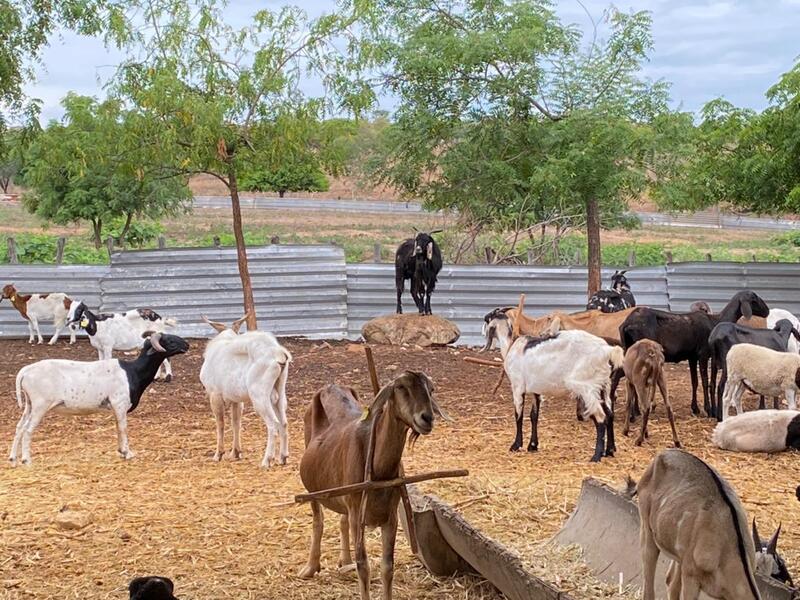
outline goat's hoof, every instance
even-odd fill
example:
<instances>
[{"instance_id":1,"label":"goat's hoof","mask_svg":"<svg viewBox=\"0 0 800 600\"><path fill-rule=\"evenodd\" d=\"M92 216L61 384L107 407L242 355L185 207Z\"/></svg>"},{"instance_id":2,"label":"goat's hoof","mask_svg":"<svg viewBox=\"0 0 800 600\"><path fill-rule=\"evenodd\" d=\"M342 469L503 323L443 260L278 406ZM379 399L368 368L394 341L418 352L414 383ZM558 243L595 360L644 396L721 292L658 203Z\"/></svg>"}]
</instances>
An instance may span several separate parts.
<instances>
[{"instance_id":1,"label":"goat's hoof","mask_svg":"<svg viewBox=\"0 0 800 600\"><path fill-rule=\"evenodd\" d=\"M644 438L640 437L635 441L635 445L638 446L642 446L643 442L644 442Z\"/></svg>"},{"instance_id":2,"label":"goat's hoof","mask_svg":"<svg viewBox=\"0 0 800 600\"><path fill-rule=\"evenodd\" d=\"M13 457L9 457L9 463L12 468L17 466L17 462L15 458Z\"/></svg>"},{"instance_id":3,"label":"goat's hoof","mask_svg":"<svg viewBox=\"0 0 800 600\"><path fill-rule=\"evenodd\" d=\"M48 342L48 345L53 346L57 343L56 342L55 340L52 340Z\"/></svg>"},{"instance_id":4,"label":"goat's hoof","mask_svg":"<svg viewBox=\"0 0 800 600\"><path fill-rule=\"evenodd\" d=\"M511 452L516 452L520 451L521 447L521 443L513 443L509 450Z\"/></svg>"},{"instance_id":5,"label":"goat's hoof","mask_svg":"<svg viewBox=\"0 0 800 600\"><path fill-rule=\"evenodd\" d=\"M577 421L582 422L584 421L584 419L583 415L576 415Z\"/></svg>"},{"instance_id":6,"label":"goat's hoof","mask_svg":"<svg viewBox=\"0 0 800 600\"><path fill-rule=\"evenodd\" d=\"M307 565L299 572L298 576L303 579L309 579L313 578L316 573L320 571L320 566Z\"/></svg>"},{"instance_id":7,"label":"goat's hoof","mask_svg":"<svg viewBox=\"0 0 800 600\"><path fill-rule=\"evenodd\" d=\"M21 464L25 466L30 466L32 463L32 461L30 457L23 457L21 460Z\"/></svg>"},{"instance_id":8,"label":"goat's hoof","mask_svg":"<svg viewBox=\"0 0 800 600\"><path fill-rule=\"evenodd\" d=\"M529 452L533 452L538 451L538 443L536 444L530 443L527 448L528 453Z\"/></svg>"},{"instance_id":9,"label":"goat's hoof","mask_svg":"<svg viewBox=\"0 0 800 600\"><path fill-rule=\"evenodd\" d=\"M682 448L682 446L680 442L679 441L675 441L674 443L674 447L677 448Z\"/></svg>"},{"instance_id":10,"label":"goat's hoof","mask_svg":"<svg viewBox=\"0 0 800 600\"><path fill-rule=\"evenodd\" d=\"M169 374L165 376L163 381L166 383L170 383L171 382L173 377L172 374Z\"/></svg>"},{"instance_id":11,"label":"goat's hoof","mask_svg":"<svg viewBox=\"0 0 800 600\"><path fill-rule=\"evenodd\" d=\"M215 462L220 462L221 459L223 455L223 453L218 451L219 452L215 452L211 459Z\"/></svg>"},{"instance_id":12,"label":"goat's hoof","mask_svg":"<svg viewBox=\"0 0 800 600\"><path fill-rule=\"evenodd\" d=\"M590 460L590 462L594 463L598 463L601 462L601 456L599 455L594 455Z\"/></svg>"},{"instance_id":13,"label":"goat's hoof","mask_svg":"<svg viewBox=\"0 0 800 600\"><path fill-rule=\"evenodd\" d=\"M286 465L288 462L288 455L284 456L280 456L279 461L278 459L278 464L282 465Z\"/></svg>"},{"instance_id":14,"label":"goat's hoof","mask_svg":"<svg viewBox=\"0 0 800 600\"><path fill-rule=\"evenodd\" d=\"M129 450L126 452L119 452L120 456L125 460L130 460L134 458L135 457L135 453Z\"/></svg>"}]
</instances>

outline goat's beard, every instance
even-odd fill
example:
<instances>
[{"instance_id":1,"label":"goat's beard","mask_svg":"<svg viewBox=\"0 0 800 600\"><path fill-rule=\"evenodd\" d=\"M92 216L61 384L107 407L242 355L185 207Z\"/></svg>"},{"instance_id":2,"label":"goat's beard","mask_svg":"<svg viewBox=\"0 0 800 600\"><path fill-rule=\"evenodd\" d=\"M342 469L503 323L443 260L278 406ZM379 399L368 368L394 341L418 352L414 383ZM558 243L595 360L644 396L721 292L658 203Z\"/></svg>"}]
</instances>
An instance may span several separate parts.
<instances>
[{"instance_id":1,"label":"goat's beard","mask_svg":"<svg viewBox=\"0 0 800 600\"><path fill-rule=\"evenodd\" d=\"M410 451L413 451L416 443L421 434L417 432L413 429L410 429L407 441L407 445Z\"/></svg>"}]
</instances>

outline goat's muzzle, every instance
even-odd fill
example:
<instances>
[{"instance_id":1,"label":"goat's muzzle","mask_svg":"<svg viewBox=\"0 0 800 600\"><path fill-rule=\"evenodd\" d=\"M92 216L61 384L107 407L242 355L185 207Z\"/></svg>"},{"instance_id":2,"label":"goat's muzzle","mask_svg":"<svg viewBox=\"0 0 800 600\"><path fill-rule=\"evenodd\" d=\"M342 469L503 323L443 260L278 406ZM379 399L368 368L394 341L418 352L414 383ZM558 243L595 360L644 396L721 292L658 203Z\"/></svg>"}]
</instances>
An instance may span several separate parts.
<instances>
[{"instance_id":1,"label":"goat's muzzle","mask_svg":"<svg viewBox=\"0 0 800 600\"><path fill-rule=\"evenodd\" d=\"M433 424L434 418L432 412L423 412L415 415L413 428L415 432L421 435L427 435L431 433L433 429Z\"/></svg>"}]
</instances>

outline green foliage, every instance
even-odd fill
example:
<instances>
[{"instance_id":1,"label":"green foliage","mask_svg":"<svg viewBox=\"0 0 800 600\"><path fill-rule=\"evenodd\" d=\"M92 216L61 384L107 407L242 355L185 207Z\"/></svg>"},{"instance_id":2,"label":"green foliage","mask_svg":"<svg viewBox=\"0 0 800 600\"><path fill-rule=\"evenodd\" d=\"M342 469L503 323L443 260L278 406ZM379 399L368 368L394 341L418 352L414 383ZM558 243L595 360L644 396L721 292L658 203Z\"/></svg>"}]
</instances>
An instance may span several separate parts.
<instances>
[{"instance_id":1,"label":"green foliage","mask_svg":"<svg viewBox=\"0 0 800 600\"><path fill-rule=\"evenodd\" d=\"M22 264L55 264L56 248L58 236L45 234L23 233L14 235L18 261ZM63 264L103 264L108 262L108 253L103 249L97 249L90 247L77 238L68 238L64 249ZM8 263L8 255L7 236L0 236L0 263Z\"/></svg>"},{"instance_id":2,"label":"green foliage","mask_svg":"<svg viewBox=\"0 0 800 600\"><path fill-rule=\"evenodd\" d=\"M328 180L324 173L313 165L305 164L284 165L273 171L254 171L244 173L240 180L240 186L242 190L268 192L273 191L279 193L282 198L287 191L293 192L298 191L327 191L329 187Z\"/></svg>"},{"instance_id":3,"label":"green foliage","mask_svg":"<svg viewBox=\"0 0 800 600\"><path fill-rule=\"evenodd\" d=\"M126 232L126 219L121 218L117 218L110 223L107 233L115 239L118 244L123 244L130 247L141 248L153 241L164 232L163 226L159 222L145 221L132 222L128 224Z\"/></svg>"}]
</instances>

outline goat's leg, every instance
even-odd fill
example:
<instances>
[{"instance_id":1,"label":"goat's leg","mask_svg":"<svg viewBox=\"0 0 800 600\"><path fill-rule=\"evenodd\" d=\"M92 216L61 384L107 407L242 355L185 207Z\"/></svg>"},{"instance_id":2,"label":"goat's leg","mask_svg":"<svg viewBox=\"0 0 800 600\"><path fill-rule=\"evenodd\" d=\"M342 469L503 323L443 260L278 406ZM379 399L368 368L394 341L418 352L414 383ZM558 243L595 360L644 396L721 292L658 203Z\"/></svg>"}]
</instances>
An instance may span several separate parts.
<instances>
[{"instance_id":1,"label":"goat's leg","mask_svg":"<svg viewBox=\"0 0 800 600\"><path fill-rule=\"evenodd\" d=\"M514 398L514 405L516 424L516 433L515 440L510 449L510 451L515 452L520 450L522 445L522 433L523 415L525 399L525 393L523 392L512 391Z\"/></svg>"},{"instance_id":2,"label":"goat's leg","mask_svg":"<svg viewBox=\"0 0 800 600\"><path fill-rule=\"evenodd\" d=\"M528 448L527 449L528 452L533 452L538 450L538 422L541 400L541 396L538 394L533 394L533 400L531 404L530 418L531 424L531 436Z\"/></svg>"},{"instance_id":3,"label":"goat's leg","mask_svg":"<svg viewBox=\"0 0 800 600\"><path fill-rule=\"evenodd\" d=\"M627 437L629 435L631 419L631 405L637 401L635 387L630 380L626 380L626 397L625 420L623 431L623 435Z\"/></svg>"},{"instance_id":4,"label":"goat's leg","mask_svg":"<svg viewBox=\"0 0 800 600\"><path fill-rule=\"evenodd\" d=\"M742 414L743 410L742 403L742 397L744 393L745 389L743 383L739 382L733 391L731 403L736 409L736 415ZM723 419L728 416L728 408L723 406Z\"/></svg>"},{"instance_id":5,"label":"goat's leg","mask_svg":"<svg viewBox=\"0 0 800 600\"><path fill-rule=\"evenodd\" d=\"M624 377L624 373L623 369L616 369L612 372L611 377L610 390L609 394L611 401L611 405L612 411L615 410L616 394L620 381Z\"/></svg>"},{"instance_id":6,"label":"goat's leg","mask_svg":"<svg viewBox=\"0 0 800 600\"><path fill-rule=\"evenodd\" d=\"M28 319L29 335L29 339L28 343L33 344L35 340L35 337L33 323L32 321L29 317Z\"/></svg>"},{"instance_id":7,"label":"goat's leg","mask_svg":"<svg viewBox=\"0 0 800 600\"><path fill-rule=\"evenodd\" d=\"M689 359L689 367L692 393L691 404L691 410L693 415L699 415L700 412L697 400L698 376L697 370L698 366L698 361L695 359ZM704 393L704 408L708 414L709 408L708 401Z\"/></svg>"},{"instance_id":8,"label":"goat's leg","mask_svg":"<svg viewBox=\"0 0 800 600\"><path fill-rule=\"evenodd\" d=\"M355 507L348 507L348 518L350 525L351 538L354 539L356 567L358 575L361 600L369 600L370 569L366 550L365 533L360 524L360 507L358 503L355 503Z\"/></svg>"},{"instance_id":9,"label":"goat's leg","mask_svg":"<svg viewBox=\"0 0 800 600\"><path fill-rule=\"evenodd\" d=\"M402 296L404 289L404 279L401 273L400 275L396 275L396 295L397 299L396 304L396 314L402 314Z\"/></svg>"},{"instance_id":10,"label":"goat's leg","mask_svg":"<svg viewBox=\"0 0 800 600\"><path fill-rule=\"evenodd\" d=\"M394 559L395 545L398 525L397 508L389 512L390 513L388 522L381 527L382 556L381 565L381 577L383 593L383 600L392 600L392 586L394 571Z\"/></svg>"},{"instance_id":11,"label":"goat's leg","mask_svg":"<svg viewBox=\"0 0 800 600\"><path fill-rule=\"evenodd\" d=\"M792 410L796 410L797 406L796 399L796 390L790 388L785 391L785 395L788 407L788 409ZM780 408L777 405L776 408Z\"/></svg>"},{"instance_id":12,"label":"goat's leg","mask_svg":"<svg viewBox=\"0 0 800 600\"><path fill-rule=\"evenodd\" d=\"M239 402L232 402L230 408L231 412L232 444L231 450L229 455L229 459L236 460L240 459L242 454L241 449L241 443L240 439L241 435L241 423L243 407L243 404Z\"/></svg>"},{"instance_id":13,"label":"goat's leg","mask_svg":"<svg viewBox=\"0 0 800 600\"><path fill-rule=\"evenodd\" d=\"M426 314L430 315L432 314L431 303L431 296L435 289L435 281L431 281L426 287Z\"/></svg>"},{"instance_id":14,"label":"goat's leg","mask_svg":"<svg viewBox=\"0 0 800 600\"><path fill-rule=\"evenodd\" d=\"M65 324L66 323L55 320L54 323L55 332L51 338L48 342L48 345L55 345Z\"/></svg>"},{"instance_id":15,"label":"goat's leg","mask_svg":"<svg viewBox=\"0 0 800 600\"><path fill-rule=\"evenodd\" d=\"M118 452L123 459L128 460L134 458L135 454L129 449L127 433L127 407L122 403L120 399L111 399L111 403L115 414L117 427L118 441Z\"/></svg>"},{"instance_id":16,"label":"goat's leg","mask_svg":"<svg viewBox=\"0 0 800 600\"><path fill-rule=\"evenodd\" d=\"M275 447L275 439L278 429L278 420L269 397L265 398L253 398L251 395L255 411L260 415L266 426L267 430L267 441L264 455L261 464L262 467L267 468L271 467L274 461Z\"/></svg>"},{"instance_id":17,"label":"goat's leg","mask_svg":"<svg viewBox=\"0 0 800 600\"><path fill-rule=\"evenodd\" d=\"M604 421L600 421L594 416L592 416L592 420L594 421L596 429L596 439L595 450L590 462L600 462L604 451L606 426Z\"/></svg>"},{"instance_id":18,"label":"goat's leg","mask_svg":"<svg viewBox=\"0 0 800 600\"><path fill-rule=\"evenodd\" d=\"M604 396L604 392L601 390L601 405L605 414L606 426L606 439L605 456L609 457L613 457L616 450L614 431L614 415L609 406Z\"/></svg>"},{"instance_id":19,"label":"goat's leg","mask_svg":"<svg viewBox=\"0 0 800 600\"><path fill-rule=\"evenodd\" d=\"M277 414L279 427L280 443L280 449L279 464L283 465L287 464L289 453L288 425L287 410L288 403L286 395L286 386L288 378L288 373L289 365L285 364L282 368L279 376L277 393L278 397L277 408Z\"/></svg>"},{"instance_id":20,"label":"goat's leg","mask_svg":"<svg viewBox=\"0 0 800 600\"><path fill-rule=\"evenodd\" d=\"M654 540L650 529L645 520L643 520L640 532L640 542L642 554L642 560L643 570L642 574L643 586L643 593L642 600L655 600L655 574L660 551Z\"/></svg>"},{"instance_id":21,"label":"goat's leg","mask_svg":"<svg viewBox=\"0 0 800 600\"><path fill-rule=\"evenodd\" d=\"M70 325L68 325L69 335L70 337L69 342L70 346L76 342L76 328Z\"/></svg>"},{"instance_id":22,"label":"goat's leg","mask_svg":"<svg viewBox=\"0 0 800 600\"><path fill-rule=\"evenodd\" d=\"M666 579L668 591L668 600L680 600L681 583L680 568L679 564L674 561L671 561L666 574Z\"/></svg>"},{"instance_id":23,"label":"goat's leg","mask_svg":"<svg viewBox=\"0 0 800 600\"><path fill-rule=\"evenodd\" d=\"M32 434L41 422L50 407L49 404L37 407L31 407L31 410L23 429L21 439L22 451L21 462L26 465L31 464L31 455L30 450Z\"/></svg>"},{"instance_id":24,"label":"goat's leg","mask_svg":"<svg viewBox=\"0 0 800 600\"><path fill-rule=\"evenodd\" d=\"M299 577L306 579L312 578L316 573L320 571L321 541L323 533L324 523L324 519L321 506L318 501L310 501L312 511L313 519L310 553L307 565L299 572Z\"/></svg>"},{"instance_id":25,"label":"goat's leg","mask_svg":"<svg viewBox=\"0 0 800 600\"><path fill-rule=\"evenodd\" d=\"M681 600L696 600L699 598L701 589L700 587L700 583L697 577L685 571L683 563L680 568L681 594L680 593Z\"/></svg>"},{"instance_id":26,"label":"goat's leg","mask_svg":"<svg viewBox=\"0 0 800 600\"><path fill-rule=\"evenodd\" d=\"M721 411L722 413L722 397L724 393L727 382L727 370L725 365L723 365L720 372L721 372L719 384L717 390L717 405L715 414L718 421L722 421Z\"/></svg>"},{"instance_id":27,"label":"goat's leg","mask_svg":"<svg viewBox=\"0 0 800 600\"><path fill-rule=\"evenodd\" d=\"M29 317L35 331L38 340L37 344L43 344L43 337L42 337L37 317Z\"/></svg>"},{"instance_id":28,"label":"goat's leg","mask_svg":"<svg viewBox=\"0 0 800 600\"><path fill-rule=\"evenodd\" d=\"M759 403L758 410L762 410L766 409L765 396L759 394Z\"/></svg>"},{"instance_id":29,"label":"goat's leg","mask_svg":"<svg viewBox=\"0 0 800 600\"><path fill-rule=\"evenodd\" d=\"M24 406L23 413L18 422L15 432L15 436L13 440L10 452L9 459L11 466L15 466L18 454L19 454L19 445L24 431L30 416L31 410L30 404L26 399Z\"/></svg>"},{"instance_id":30,"label":"goat's leg","mask_svg":"<svg viewBox=\"0 0 800 600\"><path fill-rule=\"evenodd\" d=\"M576 400L576 417L577 421L581 422L584 420L583 411L583 406L582 401L579 396Z\"/></svg>"},{"instance_id":31,"label":"goat's leg","mask_svg":"<svg viewBox=\"0 0 800 600\"><path fill-rule=\"evenodd\" d=\"M411 287L411 294L420 315L424 315L424 301L412 278Z\"/></svg>"},{"instance_id":32,"label":"goat's leg","mask_svg":"<svg viewBox=\"0 0 800 600\"><path fill-rule=\"evenodd\" d=\"M340 568L346 568L354 564L353 563L350 548L350 527L347 513L340 516L340 530L341 542L340 555L338 564Z\"/></svg>"},{"instance_id":33,"label":"goat's leg","mask_svg":"<svg viewBox=\"0 0 800 600\"><path fill-rule=\"evenodd\" d=\"M780 397L778 396L774 396L773 399L773 409L775 410L779 410L781 405Z\"/></svg>"},{"instance_id":34,"label":"goat's leg","mask_svg":"<svg viewBox=\"0 0 800 600\"><path fill-rule=\"evenodd\" d=\"M209 399L211 411L214 415L216 423L216 435L217 437L216 450L212 460L216 461L220 461L224 454L224 418L225 408L224 401L221 395L217 394L210 394Z\"/></svg>"},{"instance_id":35,"label":"goat's leg","mask_svg":"<svg viewBox=\"0 0 800 600\"><path fill-rule=\"evenodd\" d=\"M657 379L657 384L664 402L668 419L670 424L673 439L674 447L679 448L681 447L676 428L673 411L668 396L665 374L662 371Z\"/></svg>"}]
</instances>

